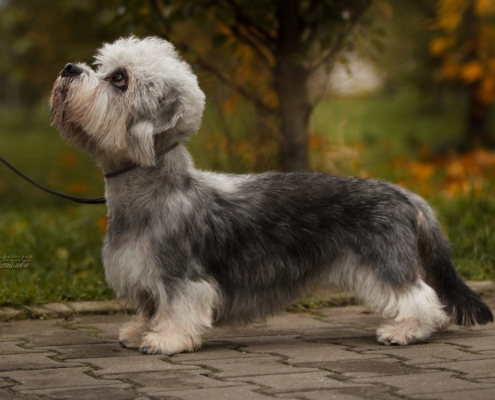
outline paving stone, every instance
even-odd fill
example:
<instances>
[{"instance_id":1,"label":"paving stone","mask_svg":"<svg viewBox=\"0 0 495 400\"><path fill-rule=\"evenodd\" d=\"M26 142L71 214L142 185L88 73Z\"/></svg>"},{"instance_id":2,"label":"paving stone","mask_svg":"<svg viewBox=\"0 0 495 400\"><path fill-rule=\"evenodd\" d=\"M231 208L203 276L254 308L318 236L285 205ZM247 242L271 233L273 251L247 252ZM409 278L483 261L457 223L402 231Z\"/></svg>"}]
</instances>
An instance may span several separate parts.
<instances>
[{"instance_id":1,"label":"paving stone","mask_svg":"<svg viewBox=\"0 0 495 400\"><path fill-rule=\"evenodd\" d=\"M134 313L132 311L127 313L119 313L107 315L107 314L76 316L73 317L72 322L74 325L91 326L98 324L110 324L116 326L119 324L124 324L131 321L133 317Z\"/></svg>"},{"instance_id":2,"label":"paving stone","mask_svg":"<svg viewBox=\"0 0 495 400\"><path fill-rule=\"evenodd\" d=\"M446 369L460 373L462 373L463 377L470 379L495 377L495 358L492 359L482 360L456 361L454 362L445 362L433 364L428 364L426 368L433 369Z\"/></svg>"},{"instance_id":3,"label":"paving stone","mask_svg":"<svg viewBox=\"0 0 495 400\"><path fill-rule=\"evenodd\" d=\"M105 343L83 344L76 344L68 346L51 346L41 347L45 350L57 352L57 358L62 360L83 358L87 359L91 358L112 357L118 357L135 356L138 351L124 348L117 343Z\"/></svg>"},{"instance_id":4,"label":"paving stone","mask_svg":"<svg viewBox=\"0 0 495 400\"><path fill-rule=\"evenodd\" d=\"M325 343L332 344L347 348L350 350L358 352L363 352L371 350L383 350L390 349L390 346L387 346L381 343L377 342L375 332L373 328L373 331L368 333L362 329L358 334L345 335L346 332L342 332L342 336L336 337L328 336L330 337L306 338L316 343Z\"/></svg>"},{"instance_id":5,"label":"paving stone","mask_svg":"<svg viewBox=\"0 0 495 400\"><path fill-rule=\"evenodd\" d=\"M108 376L113 379L123 379L130 382L135 383L140 386L139 392L147 394L152 394L155 392L162 392L165 390L181 390L207 388L214 388L234 386L239 386L234 382L227 382L212 378L211 372L204 369L199 369L195 370L170 371L150 372L143 372L128 374L118 374ZM102 376L104 379L106 376Z\"/></svg>"},{"instance_id":6,"label":"paving stone","mask_svg":"<svg viewBox=\"0 0 495 400\"><path fill-rule=\"evenodd\" d=\"M99 344L103 342L102 340L93 336L89 336L88 333L67 329L63 331L47 331L43 332L38 335L34 335L24 336L28 341L27 347L35 347L56 345L58 346L87 344Z\"/></svg>"},{"instance_id":7,"label":"paving stone","mask_svg":"<svg viewBox=\"0 0 495 400\"><path fill-rule=\"evenodd\" d=\"M0 323L0 338L4 338L9 339L14 336L24 335L29 334L34 334L38 332L42 332L48 329L58 329L62 330L64 329L57 326L62 320L24 320L20 321L15 321Z\"/></svg>"},{"instance_id":8,"label":"paving stone","mask_svg":"<svg viewBox=\"0 0 495 400\"><path fill-rule=\"evenodd\" d=\"M237 327L216 327L207 332L206 333L203 338L205 340L228 340L233 337L238 338L238 337L262 335L266 336L275 335L275 336L282 335L292 334L294 332L279 330L275 330L270 328L266 325L260 324L250 324L252 325Z\"/></svg>"},{"instance_id":9,"label":"paving stone","mask_svg":"<svg viewBox=\"0 0 495 400\"><path fill-rule=\"evenodd\" d=\"M255 376L230 378L226 378L227 381L234 382L243 382L258 385L263 387L263 393L271 395L277 395L285 393L291 393L305 391L319 391L327 389L348 388L360 386L371 386L357 383L344 382L336 379L332 379L332 374L324 371L313 371L307 372L298 372L278 374L267 374Z\"/></svg>"},{"instance_id":10,"label":"paving stone","mask_svg":"<svg viewBox=\"0 0 495 400\"><path fill-rule=\"evenodd\" d=\"M309 329L328 329L328 324L319 320L310 314L304 313L299 314L289 313L284 313L270 318L263 322L258 322L250 325L238 327L224 327L214 328L205 335L205 339L215 339L233 337L241 337L263 335L287 335L305 331Z\"/></svg>"},{"instance_id":11,"label":"paving stone","mask_svg":"<svg viewBox=\"0 0 495 400\"><path fill-rule=\"evenodd\" d=\"M11 390L20 393L36 394L38 389L50 389L94 386L113 385L122 385L121 381L108 379L104 380L94 378L86 373L93 370L87 367L78 367L76 368L63 368L23 371L10 371L1 373L0 377L7 378L19 383L19 385L11 387ZM131 387L131 385L125 384L126 387Z\"/></svg>"},{"instance_id":12,"label":"paving stone","mask_svg":"<svg viewBox=\"0 0 495 400\"><path fill-rule=\"evenodd\" d=\"M382 359L352 360L347 360L327 362L315 362L296 364L292 365L299 367L310 367L322 369L341 375L340 379L349 378L355 379L368 377L392 375L405 375L427 373L429 371L404 366L400 365L400 360L383 358Z\"/></svg>"},{"instance_id":13,"label":"paving stone","mask_svg":"<svg viewBox=\"0 0 495 400\"><path fill-rule=\"evenodd\" d=\"M489 388L490 389L485 389L458 391L445 392L441 393L423 394L416 396L411 396L411 399L421 399L444 400L464 400L468 399L481 400L493 400L495 397L495 389Z\"/></svg>"},{"instance_id":14,"label":"paving stone","mask_svg":"<svg viewBox=\"0 0 495 400\"><path fill-rule=\"evenodd\" d=\"M397 389L397 394L405 397L418 396L419 399L426 394L436 393L474 390L489 389L495 390L495 384L482 384L473 382L455 377L452 372L440 372L436 373L431 371L427 374L377 377L369 378L358 378L352 381L358 383L368 383L372 384L381 383Z\"/></svg>"},{"instance_id":15,"label":"paving stone","mask_svg":"<svg viewBox=\"0 0 495 400\"><path fill-rule=\"evenodd\" d=\"M18 400L20 399L19 395L15 395L5 390L0 389L0 400ZM20 398L23 400L40 400L40 397L39 397L35 395L24 395Z\"/></svg>"},{"instance_id":16,"label":"paving stone","mask_svg":"<svg viewBox=\"0 0 495 400\"><path fill-rule=\"evenodd\" d=\"M111 399L126 400L147 399L140 396L133 391L129 390L131 385L124 383L117 385L109 385L85 387L75 387L59 389L40 389L28 390L23 392L22 400L24 400L26 394L31 393L36 393L36 397L32 397L39 400L39 396L55 400L67 400L71 399L78 400L107 400Z\"/></svg>"},{"instance_id":17,"label":"paving stone","mask_svg":"<svg viewBox=\"0 0 495 400\"><path fill-rule=\"evenodd\" d=\"M241 346L241 350L250 351L250 349L256 348L258 349L269 348L273 346L282 347L292 347L297 346L301 344L301 340L299 336L294 334L288 335L284 335L280 334L278 335L267 335L245 336L229 340L229 342L239 346Z\"/></svg>"},{"instance_id":18,"label":"paving stone","mask_svg":"<svg viewBox=\"0 0 495 400\"><path fill-rule=\"evenodd\" d=\"M382 348L371 351L364 351L364 354L378 354L391 356L402 360L405 365L416 366L437 363L443 361L459 361L476 360L493 359L495 356L473 353L468 351L464 351L462 347L448 344L421 344L410 346L379 346ZM348 341L344 341L346 344Z\"/></svg>"},{"instance_id":19,"label":"paving stone","mask_svg":"<svg viewBox=\"0 0 495 400\"><path fill-rule=\"evenodd\" d=\"M282 358L265 355L267 356L263 356L235 359L229 359L207 360L202 364L203 367L212 371L215 378L240 377L270 374L280 374L293 372L295 368L280 362ZM181 361L181 365L197 365L197 361ZM301 368L300 371L305 372L310 372L315 369L309 368Z\"/></svg>"},{"instance_id":20,"label":"paving stone","mask_svg":"<svg viewBox=\"0 0 495 400\"><path fill-rule=\"evenodd\" d=\"M2 331L1 336L10 340L23 339L27 340L26 347L31 347L57 345L58 346L87 343L102 343L102 340L88 334L88 331L80 331L66 328L71 325L60 320L40 321L36 321L20 321L2 326ZM33 326L28 323L31 322Z\"/></svg>"},{"instance_id":21,"label":"paving stone","mask_svg":"<svg viewBox=\"0 0 495 400\"><path fill-rule=\"evenodd\" d=\"M0 356L0 372L6 371L21 370L43 369L48 368L66 368L68 367L81 366L77 363L63 363L55 361L48 356L55 356L55 353L30 353L28 354L8 354Z\"/></svg>"},{"instance_id":22,"label":"paving stone","mask_svg":"<svg viewBox=\"0 0 495 400\"><path fill-rule=\"evenodd\" d=\"M79 359L70 360L73 362L86 363L97 368L93 373L96 376L106 375L105 379L109 375L114 374L131 373L149 371L165 371L184 370L199 369L199 367L192 365L178 365L163 361L164 357L163 355L144 355L140 354L138 355L125 357L125 362L122 357L114 357Z\"/></svg>"},{"instance_id":23,"label":"paving stone","mask_svg":"<svg viewBox=\"0 0 495 400\"><path fill-rule=\"evenodd\" d=\"M0 324L0 398L20 398L12 393L23 394L22 398L85 399L232 399L265 399L269 397L305 400L336 399L340 400L413 398L454 400L469 398L482 399L495 398L495 340L495 324L471 328L451 328L446 332L433 335L429 342L411 346L384 346L376 342L375 330L383 319L369 313L365 307L352 307L315 310L319 315L284 313L264 323L258 323L236 328L216 328L208 332L202 349L198 352L179 354L171 357L140 355L137 350L121 348L116 340L121 325L131 320L132 315L77 316L72 319L13 321ZM495 306L495 292L490 300Z\"/></svg>"},{"instance_id":24,"label":"paving stone","mask_svg":"<svg viewBox=\"0 0 495 400\"><path fill-rule=\"evenodd\" d=\"M113 341L118 341L118 334L123 325L124 325L132 320L132 315L124 314L119 314L115 315L99 315L93 316L75 317L72 322L74 329L83 331L88 330L93 331L96 337Z\"/></svg>"},{"instance_id":25,"label":"paving stone","mask_svg":"<svg viewBox=\"0 0 495 400\"><path fill-rule=\"evenodd\" d=\"M236 343L229 343L209 341L203 344L202 348L196 352L190 353L183 353L170 356L169 359L173 362L181 363L183 361L191 362L192 361L200 363L207 360L228 359L251 358L258 356L260 357L264 357L264 355L253 355L244 348L239 348Z\"/></svg>"},{"instance_id":26,"label":"paving stone","mask_svg":"<svg viewBox=\"0 0 495 400\"><path fill-rule=\"evenodd\" d=\"M3 307L1 308L0 309L0 318L6 318L6 319L21 315L22 315L26 312L24 310L18 309L11 307Z\"/></svg>"},{"instance_id":27,"label":"paving stone","mask_svg":"<svg viewBox=\"0 0 495 400\"><path fill-rule=\"evenodd\" d=\"M346 337L358 335L362 336L363 332L361 331L353 331L349 334L349 330L343 330L335 333L335 335L331 332L323 332L320 330L309 330L300 335L272 335L266 336L262 335L249 337L242 337L228 340L231 342L243 346L241 349L248 352L270 350L272 353L274 348L298 347L303 346L321 346L320 342L325 343L332 342L338 342L339 339L335 339L335 337L339 338L343 335ZM333 337L334 339L329 339Z\"/></svg>"},{"instance_id":28,"label":"paving stone","mask_svg":"<svg viewBox=\"0 0 495 400\"><path fill-rule=\"evenodd\" d=\"M164 399L199 400L197 399L206 400L230 400L234 399L245 400L268 400L267 396L256 392L257 387L242 385L244 386L239 386L216 388L194 389L185 390L156 392L151 395L156 396L163 396Z\"/></svg>"},{"instance_id":29,"label":"paving stone","mask_svg":"<svg viewBox=\"0 0 495 400\"><path fill-rule=\"evenodd\" d=\"M0 355L7 354L18 354L38 352L42 352L45 350L37 349L27 349L23 347L19 346L20 345L24 346L27 342L20 340L16 340L14 341L4 341L0 342Z\"/></svg>"},{"instance_id":30,"label":"paving stone","mask_svg":"<svg viewBox=\"0 0 495 400\"><path fill-rule=\"evenodd\" d=\"M304 340L308 341L315 342L338 343L340 339L356 338L360 340L360 342L364 341L373 345L374 346L384 346L376 341L376 326L373 326L368 329L364 328L350 328L347 326L344 328L339 327L335 328L332 324L327 330L323 331L322 330L314 331L308 330L300 335Z\"/></svg>"},{"instance_id":31,"label":"paving stone","mask_svg":"<svg viewBox=\"0 0 495 400\"><path fill-rule=\"evenodd\" d=\"M283 313L267 319L266 326L272 329L282 331L296 331L310 329L315 328L328 329L328 324L310 314L306 313L302 313L298 314L294 313Z\"/></svg>"},{"instance_id":32,"label":"paving stone","mask_svg":"<svg viewBox=\"0 0 495 400\"><path fill-rule=\"evenodd\" d=\"M66 304L62 303L51 303L49 304L42 305L40 306L32 307L33 311L37 314L65 314L63 313L69 314L73 312L75 311L71 308L71 307Z\"/></svg>"},{"instance_id":33,"label":"paving stone","mask_svg":"<svg viewBox=\"0 0 495 400\"><path fill-rule=\"evenodd\" d=\"M353 323L357 322L361 325L373 326L377 327L384 321L383 317L372 312L370 308L362 305L355 305L357 306L337 307L331 307L318 310L319 314L323 317L323 321L334 323Z\"/></svg>"},{"instance_id":34,"label":"paving stone","mask_svg":"<svg viewBox=\"0 0 495 400\"><path fill-rule=\"evenodd\" d=\"M288 359L287 362L291 364L303 363L304 362L316 362L357 359L361 360L378 357L376 355L360 354L353 351L349 351L341 346L331 344L311 343L303 343L296 347L283 347L279 348L274 346L270 349L253 349L252 353L269 354L276 354L281 355Z\"/></svg>"},{"instance_id":35,"label":"paving stone","mask_svg":"<svg viewBox=\"0 0 495 400\"><path fill-rule=\"evenodd\" d=\"M470 351L480 352L491 351L495 350L495 336L473 336L468 338L446 338L445 341L449 343L458 345L466 347Z\"/></svg>"},{"instance_id":36,"label":"paving stone","mask_svg":"<svg viewBox=\"0 0 495 400\"><path fill-rule=\"evenodd\" d=\"M88 312L97 312L124 311L125 307L121 302L113 300L106 300L97 302L91 301L84 301L74 302L68 303L69 307L76 312L81 313Z\"/></svg>"},{"instance_id":37,"label":"paving stone","mask_svg":"<svg viewBox=\"0 0 495 400\"><path fill-rule=\"evenodd\" d=\"M382 387L382 388L373 386L362 386L358 387L344 388L333 390L315 391L293 392L286 394L278 394L274 396L277 398L285 398L288 396L309 400L327 400L331 399L340 400L361 400L365 399L367 400L371 399L376 400L398 400L398 397L392 393L390 389Z\"/></svg>"}]
</instances>

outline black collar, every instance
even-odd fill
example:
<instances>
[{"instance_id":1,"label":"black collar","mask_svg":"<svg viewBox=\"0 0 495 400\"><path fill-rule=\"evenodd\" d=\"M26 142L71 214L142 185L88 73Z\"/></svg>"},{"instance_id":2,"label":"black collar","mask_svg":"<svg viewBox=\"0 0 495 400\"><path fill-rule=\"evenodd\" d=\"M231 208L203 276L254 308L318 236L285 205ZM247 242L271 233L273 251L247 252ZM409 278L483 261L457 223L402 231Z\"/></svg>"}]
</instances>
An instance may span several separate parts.
<instances>
[{"instance_id":1,"label":"black collar","mask_svg":"<svg viewBox=\"0 0 495 400\"><path fill-rule=\"evenodd\" d=\"M132 163L132 164L119 170L106 174L104 174L104 177L108 179L109 178L115 177L137 168L139 165L135 163ZM162 154L163 155L169 152L178 146L178 142L177 142L166 148Z\"/></svg>"}]
</instances>

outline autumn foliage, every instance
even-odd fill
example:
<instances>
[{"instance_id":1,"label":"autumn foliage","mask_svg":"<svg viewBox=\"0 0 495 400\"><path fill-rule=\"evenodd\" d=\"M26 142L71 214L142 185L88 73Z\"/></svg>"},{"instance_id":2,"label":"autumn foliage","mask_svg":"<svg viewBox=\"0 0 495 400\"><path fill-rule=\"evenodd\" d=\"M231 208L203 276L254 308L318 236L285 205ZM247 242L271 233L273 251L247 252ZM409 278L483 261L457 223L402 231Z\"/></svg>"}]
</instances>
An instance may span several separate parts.
<instances>
[{"instance_id":1,"label":"autumn foliage","mask_svg":"<svg viewBox=\"0 0 495 400\"><path fill-rule=\"evenodd\" d=\"M468 121L466 135L466 139L483 145L490 143L486 130L486 118L489 105L495 102L495 0L438 0L435 19L432 24L433 37L430 43L430 53L439 59L440 65L438 72L439 79L451 84L467 88L470 98Z\"/></svg>"}]
</instances>

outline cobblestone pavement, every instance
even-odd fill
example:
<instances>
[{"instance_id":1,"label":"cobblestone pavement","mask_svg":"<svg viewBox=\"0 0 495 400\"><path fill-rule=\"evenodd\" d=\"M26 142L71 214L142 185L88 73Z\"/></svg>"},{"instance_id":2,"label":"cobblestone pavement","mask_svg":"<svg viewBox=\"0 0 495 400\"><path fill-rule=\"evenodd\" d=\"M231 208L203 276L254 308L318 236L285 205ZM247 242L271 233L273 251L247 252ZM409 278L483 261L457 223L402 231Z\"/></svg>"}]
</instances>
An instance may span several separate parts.
<instances>
[{"instance_id":1,"label":"cobblestone pavement","mask_svg":"<svg viewBox=\"0 0 495 400\"><path fill-rule=\"evenodd\" d=\"M249 400L273 398L318 400L323 399L357 400L362 399L495 399L495 324L467 329L452 329L434 335L428 343L406 346L384 346L375 342L374 331L382 320L360 305L340 308L324 308L312 314L286 313L270 319L265 323L234 329L214 329L206 338L203 348L198 352L170 356L146 356L118 345L117 336L119 326L131 318L126 314L75 317L71 320L31 320L0 323L0 399L178 399L244 399ZM493 309L495 305L495 296L491 295L487 300Z\"/></svg>"}]
</instances>

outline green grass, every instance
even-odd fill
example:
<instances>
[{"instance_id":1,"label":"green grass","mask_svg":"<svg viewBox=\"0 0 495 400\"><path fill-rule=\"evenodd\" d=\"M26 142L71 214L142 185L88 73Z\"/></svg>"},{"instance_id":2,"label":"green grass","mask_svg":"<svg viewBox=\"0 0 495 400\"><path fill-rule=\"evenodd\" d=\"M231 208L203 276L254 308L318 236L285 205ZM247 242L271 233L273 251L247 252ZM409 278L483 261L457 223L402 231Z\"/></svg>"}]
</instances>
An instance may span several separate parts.
<instances>
[{"instance_id":1,"label":"green grass","mask_svg":"<svg viewBox=\"0 0 495 400\"><path fill-rule=\"evenodd\" d=\"M16 304L25 305L58 301L107 299L113 296L105 281L100 255L103 234L100 224L106 212L105 205L75 205L48 195L31 186L0 165L0 256L33 256L27 269L0 269L0 305ZM426 160L460 136L462 125L462 103L453 99L448 100L446 109L433 111L429 102L418 96L405 94L393 97L324 100L315 110L313 126L315 134L320 135L330 154L314 148L311 153L313 169L342 174L374 176L402 183L408 176L407 165L396 167L394 160L401 159ZM47 109L40 109L28 125L16 111L0 109L0 154L37 181L51 188L80 196L99 197L103 195L103 178L101 172L88 157L66 144L49 124ZM443 193L430 190L426 196L438 212L440 220L453 246L456 263L461 274L467 279L495 279L495 182L495 178L484 183L483 192L447 198ZM273 148L256 134L262 129L249 110L242 118L231 120L223 117L210 106L206 113L202 129L193 137L190 148L198 167L237 172L268 168L273 164ZM422 187L418 182L406 181L405 185L414 190ZM237 149L239 143L249 147ZM229 133L228 141L224 138L225 132Z\"/></svg>"},{"instance_id":2,"label":"green grass","mask_svg":"<svg viewBox=\"0 0 495 400\"><path fill-rule=\"evenodd\" d=\"M495 190L493 185L485 187L484 193L478 194L471 193L467 195L451 199L440 197L430 199L435 209L447 235L452 244L456 266L460 274L467 279L474 280L495 280Z\"/></svg>"},{"instance_id":3,"label":"green grass","mask_svg":"<svg viewBox=\"0 0 495 400\"><path fill-rule=\"evenodd\" d=\"M323 136L334 145L356 147L360 149L359 160L355 165L349 165L345 157L338 165L340 172L358 173L360 169L370 171L372 175L391 180L398 180L403 177L387 163L400 157L416 159L424 159L443 151L458 141L461 135L464 124L463 118L465 105L461 99L453 97L447 98L443 107L438 106L433 101L416 94L407 92L391 96L383 96L364 98L327 99L321 102L315 109L313 116L313 125L315 133Z\"/></svg>"},{"instance_id":4,"label":"green grass","mask_svg":"<svg viewBox=\"0 0 495 400\"><path fill-rule=\"evenodd\" d=\"M0 219L0 240L2 244L0 256L30 258L27 268L17 269L0 268L0 305L29 304L62 301L105 299L111 298L112 294L106 285L100 259L100 248L103 235L96 221L105 214L105 208L84 206L67 208L25 208L21 211L10 210L2 212Z\"/></svg>"}]
</instances>

